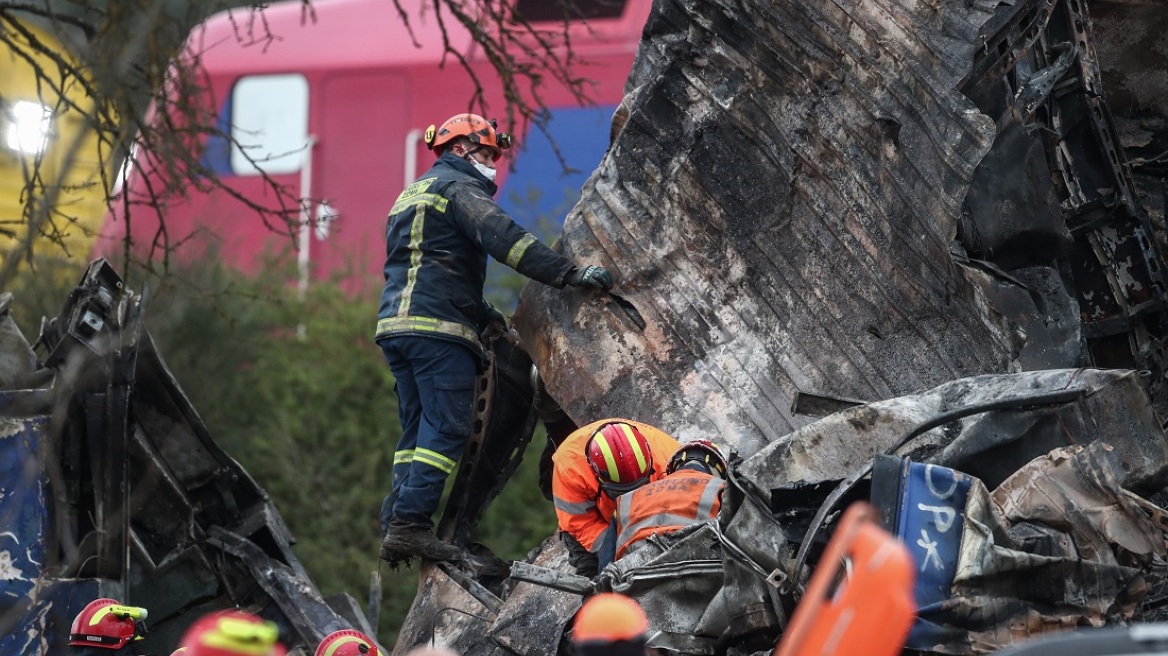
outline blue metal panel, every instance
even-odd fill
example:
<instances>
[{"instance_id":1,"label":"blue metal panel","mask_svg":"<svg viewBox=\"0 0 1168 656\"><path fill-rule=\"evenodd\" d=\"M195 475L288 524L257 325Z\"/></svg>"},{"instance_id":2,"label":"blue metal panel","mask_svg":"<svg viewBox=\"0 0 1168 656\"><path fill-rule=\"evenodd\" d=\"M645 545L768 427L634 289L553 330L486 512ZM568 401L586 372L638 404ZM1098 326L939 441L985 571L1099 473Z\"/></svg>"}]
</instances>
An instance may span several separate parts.
<instances>
[{"instance_id":1,"label":"blue metal panel","mask_svg":"<svg viewBox=\"0 0 1168 656\"><path fill-rule=\"evenodd\" d=\"M937 632L945 629L928 620L932 611L950 597L951 587L956 571L963 530L964 511L972 478L960 472L936 465L909 462L901 470L897 510L896 533L913 555L917 568L914 596L918 607L918 616L905 646L921 649L937 644Z\"/></svg>"},{"instance_id":2,"label":"blue metal panel","mask_svg":"<svg viewBox=\"0 0 1168 656\"><path fill-rule=\"evenodd\" d=\"M0 616L20 617L10 631L0 637L0 654L39 654L35 644L40 635L36 609L31 605L31 593L41 575L45 560L45 540L51 527L45 500L45 481L41 458L41 447L48 425L48 417L39 416L30 418L0 418Z\"/></svg>"},{"instance_id":3,"label":"blue metal panel","mask_svg":"<svg viewBox=\"0 0 1168 656\"><path fill-rule=\"evenodd\" d=\"M594 171L608 148L611 119L616 105L583 108L552 108L548 128L567 165L576 171L565 174L548 137L535 127L530 128L523 143L518 144L515 156L515 171L508 176L496 197L499 203L518 223L539 236L548 238L559 232L566 214L579 198L581 189L587 179ZM544 218L548 225L539 225Z\"/></svg>"}]
</instances>

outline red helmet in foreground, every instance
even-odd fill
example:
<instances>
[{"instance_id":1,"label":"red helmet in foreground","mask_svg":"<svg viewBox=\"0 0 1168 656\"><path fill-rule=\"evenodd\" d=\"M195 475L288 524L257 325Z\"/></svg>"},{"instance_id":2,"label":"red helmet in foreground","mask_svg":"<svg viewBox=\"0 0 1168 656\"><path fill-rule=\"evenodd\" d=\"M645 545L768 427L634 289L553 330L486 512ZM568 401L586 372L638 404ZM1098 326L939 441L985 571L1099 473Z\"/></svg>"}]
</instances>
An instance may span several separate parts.
<instances>
[{"instance_id":1,"label":"red helmet in foreground","mask_svg":"<svg viewBox=\"0 0 1168 656\"><path fill-rule=\"evenodd\" d=\"M100 598L91 602L77 615L72 624L68 644L72 646L88 646L101 649L117 650L123 648L129 641L140 639L143 632L137 622L147 617L147 611L143 608L121 605L116 600L108 598Z\"/></svg>"},{"instance_id":2,"label":"red helmet in foreground","mask_svg":"<svg viewBox=\"0 0 1168 656\"><path fill-rule=\"evenodd\" d=\"M633 425L623 422L613 422L602 425L594 434L585 447L585 455L590 467L599 480L602 489L611 495L623 494L647 482L652 472L652 455L649 443L642 433Z\"/></svg>"},{"instance_id":3,"label":"red helmet in foreground","mask_svg":"<svg viewBox=\"0 0 1168 656\"><path fill-rule=\"evenodd\" d=\"M354 630L340 630L332 633L325 637L316 650L315 656L380 656L380 652L373 640L361 632Z\"/></svg>"},{"instance_id":4,"label":"red helmet in foreground","mask_svg":"<svg viewBox=\"0 0 1168 656\"><path fill-rule=\"evenodd\" d=\"M180 645L184 656L286 656L286 650L278 643L279 629L275 624L250 613L239 611L222 611L209 614L196 621L184 634Z\"/></svg>"}]
</instances>

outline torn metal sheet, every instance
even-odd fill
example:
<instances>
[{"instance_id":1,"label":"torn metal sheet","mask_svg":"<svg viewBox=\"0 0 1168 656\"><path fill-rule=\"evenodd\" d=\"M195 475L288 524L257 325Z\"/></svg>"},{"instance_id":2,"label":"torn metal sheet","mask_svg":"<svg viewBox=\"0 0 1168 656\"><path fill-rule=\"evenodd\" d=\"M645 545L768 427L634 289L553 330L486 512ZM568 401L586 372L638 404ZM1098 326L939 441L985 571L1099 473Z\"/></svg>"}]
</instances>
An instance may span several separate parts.
<instances>
[{"instance_id":1,"label":"torn metal sheet","mask_svg":"<svg viewBox=\"0 0 1168 656\"><path fill-rule=\"evenodd\" d=\"M906 451L923 455L928 461L962 470L996 484L1033 458L1056 447L1122 435L1122 442L1116 441L1114 457L1122 465L1125 486L1140 490L1153 489L1168 483L1168 442L1155 416L1139 376L1132 371L1076 369L984 376L953 381L924 393L876 402L837 413L780 439L742 464L738 475L756 489L766 491L795 482L807 483L843 479L870 461L873 456L892 447L898 438L946 413L999 403L1015 407L971 414L925 432L906 447ZM1080 392L1081 400L1060 409L1031 408L1039 397L1053 391Z\"/></svg>"},{"instance_id":2,"label":"torn metal sheet","mask_svg":"<svg viewBox=\"0 0 1168 656\"><path fill-rule=\"evenodd\" d=\"M600 575L597 587L629 595L639 602L650 619L653 646L676 653L710 655L730 650L746 654L772 646L786 616L774 590L766 581L767 572L724 535L715 523L705 523L669 534L650 537L649 543L610 565Z\"/></svg>"},{"instance_id":3,"label":"torn metal sheet","mask_svg":"<svg viewBox=\"0 0 1168 656\"><path fill-rule=\"evenodd\" d=\"M467 656L514 654L521 656L538 656L557 653L565 626L582 603L582 595L528 582L512 582L505 599L496 604L485 604L466 589L463 583L449 573L462 567L450 562L445 569L429 564L423 566L418 594L401 630L393 654L399 656L418 646L429 645L449 648ZM557 538L549 538L537 551L531 564L540 569L571 573L566 550Z\"/></svg>"}]
</instances>

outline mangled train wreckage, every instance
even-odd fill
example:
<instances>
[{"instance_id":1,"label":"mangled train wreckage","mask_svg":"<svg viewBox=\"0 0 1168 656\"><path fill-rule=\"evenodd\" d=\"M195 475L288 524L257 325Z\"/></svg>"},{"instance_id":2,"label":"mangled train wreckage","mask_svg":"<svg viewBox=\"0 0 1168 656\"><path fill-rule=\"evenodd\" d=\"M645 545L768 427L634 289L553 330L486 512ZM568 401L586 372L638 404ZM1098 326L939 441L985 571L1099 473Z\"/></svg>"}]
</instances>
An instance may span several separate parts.
<instances>
[{"instance_id":1,"label":"mangled train wreckage","mask_svg":"<svg viewBox=\"0 0 1168 656\"><path fill-rule=\"evenodd\" d=\"M853 499L869 498L916 557L919 616L906 646L926 653L984 653L1049 631L1159 619L1167 596L1164 493L1168 480L1164 333L1163 210L1148 200L1160 178L1158 145L1168 149L1168 125L1145 100L1166 47L1128 24L1158 20L1137 4L1099 2L1113 35L1108 52L1147 51L1122 67L1144 115L1111 116L1088 7L1080 0L787 2L662 0L654 5L607 154L566 221L559 248L580 261L602 261L618 275L615 293L552 294L526 287L510 334L495 337L474 437L462 462L438 532L475 552L465 564L423 564L417 597L393 652L432 642L469 654L558 654L584 594L606 588L630 594L646 607L659 649L684 654L743 654L772 651L841 508ZM300 576L281 524L260 490L211 443L134 321L132 303L95 326L82 311L92 294L79 292L41 340L54 384L27 375L10 397L35 408L39 394L68 395L74 419L43 415L20 433L30 449L53 444L45 479L91 482L35 488L54 513L20 519L42 539L30 557L42 574L30 593L1 576L21 627L45 627L63 579L126 586L145 579L204 582L208 589L157 599L159 608L245 601L264 608L306 645L341 617ZM504 563L473 543L474 528L517 464L539 419L557 427L621 415L660 425L680 439L711 438L736 454L719 521L652 541L590 579L573 576L561 544L550 538L522 563ZM166 527L128 523L118 508L140 502L141 483L124 487L122 461L141 473L175 510ZM94 388L63 371L107 323L119 329ZM78 471L100 433L120 443L99 471ZM1123 147L1134 143L1141 153L1138 177ZM6 416L37 416L13 400ZM86 279L110 279L97 264ZM127 422L126 403L143 404Z\"/></svg>"},{"instance_id":2,"label":"mangled train wreckage","mask_svg":"<svg viewBox=\"0 0 1168 656\"><path fill-rule=\"evenodd\" d=\"M602 262L617 274L615 294L557 295L531 284L513 321L549 395L574 423L621 415L660 425L680 439L707 438L735 451L739 460L718 523L633 553L589 581L572 578L562 549L551 540L501 582L448 566L428 568L397 649L434 640L467 654L556 652L583 593L607 588L631 594L647 607L659 649L686 654L754 653L773 649L837 513L850 499L870 498L917 558L919 616L907 646L928 653L983 653L1054 630L1158 619L1164 598L1164 489L1165 311L1162 149L1166 138L1162 69L1168 50L1146 6L1103 2L1111 54L1124 54L1124 118L1110 114L1089 8L1079 0L991 2L693 2L656 2L614 126L612 145L566 221L559 246L574 259Z\"/></svg>"}]
</instances>

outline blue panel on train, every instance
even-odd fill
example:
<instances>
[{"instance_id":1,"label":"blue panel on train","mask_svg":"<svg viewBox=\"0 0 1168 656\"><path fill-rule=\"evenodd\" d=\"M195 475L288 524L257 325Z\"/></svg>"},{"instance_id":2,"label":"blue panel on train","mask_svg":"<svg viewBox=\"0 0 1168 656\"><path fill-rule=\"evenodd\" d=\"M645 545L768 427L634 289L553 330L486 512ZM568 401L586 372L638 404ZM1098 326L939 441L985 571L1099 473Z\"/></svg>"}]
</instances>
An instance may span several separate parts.
<instances>
[{"instance_id":1,"label":"blue panel on train","mask_svg":"<svg viewBox=\"0 0 1168 656\"><path fill-rule=\"evenodd\" d=\"M532 126L514 154L516 168L507 178L496 198L502 207L509 212L518 223L549 242L558 232L568 211L573 207L587 178L593 173L608 148L612 116L616 105L582 108L560 108L552 110L547 130L567 165L575 171L565 173L548 136Z\"/></svg>"}]
</instances>

